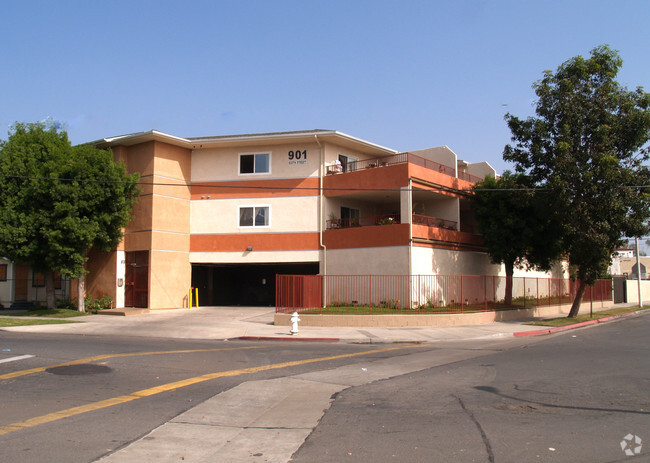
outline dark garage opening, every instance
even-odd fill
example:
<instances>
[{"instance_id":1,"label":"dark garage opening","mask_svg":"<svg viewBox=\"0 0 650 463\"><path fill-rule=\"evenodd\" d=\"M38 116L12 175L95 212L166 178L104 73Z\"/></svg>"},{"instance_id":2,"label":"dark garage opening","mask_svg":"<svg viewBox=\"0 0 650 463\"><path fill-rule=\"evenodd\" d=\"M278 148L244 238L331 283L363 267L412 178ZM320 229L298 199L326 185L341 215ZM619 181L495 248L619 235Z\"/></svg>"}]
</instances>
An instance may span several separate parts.
<instances>
[{"instance_id":1,"label":"dark garage opening","mask_svg":"<svg viewBox=\"0 0 650 463\"><path fill-rule=\"evenodd\" d=\"M199 305L204 306L275 306L275 287L276 275L280 274L301 275L316 275L319 271L319 263L285 263L281 264L192 264L192 287L199 289Z\"/></svg>"}]
</instances>

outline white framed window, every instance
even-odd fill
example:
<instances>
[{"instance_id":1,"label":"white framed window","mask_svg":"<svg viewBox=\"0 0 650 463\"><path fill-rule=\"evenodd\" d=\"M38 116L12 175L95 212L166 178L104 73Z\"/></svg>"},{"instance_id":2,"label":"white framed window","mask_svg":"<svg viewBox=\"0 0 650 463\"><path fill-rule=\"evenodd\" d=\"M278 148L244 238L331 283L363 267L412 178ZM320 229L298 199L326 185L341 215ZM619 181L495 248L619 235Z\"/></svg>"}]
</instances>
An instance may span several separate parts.
<instances>
[{"instance_id":1,"label":"white framed window","mask_svg":"<svg viewBox=\"0 0 650 463\"><path fill-rule=\"evenodd\" d=\"M269 205L258 205L254 206L239 206L238 211L238 223L239 228L251 228L270 227L270 213L271 209Z\"/></svg>"},{"instance_id":2,"label":"white framed window","mask_svg":"<svg viewBox=\"0 0 650 463\"><path fill-rule=\"evenodd\" d=\"M262 153L244 153L239 155L239 175L264 174L271 174L271 152L264 152Z\"/></svg>"}]
</instances>

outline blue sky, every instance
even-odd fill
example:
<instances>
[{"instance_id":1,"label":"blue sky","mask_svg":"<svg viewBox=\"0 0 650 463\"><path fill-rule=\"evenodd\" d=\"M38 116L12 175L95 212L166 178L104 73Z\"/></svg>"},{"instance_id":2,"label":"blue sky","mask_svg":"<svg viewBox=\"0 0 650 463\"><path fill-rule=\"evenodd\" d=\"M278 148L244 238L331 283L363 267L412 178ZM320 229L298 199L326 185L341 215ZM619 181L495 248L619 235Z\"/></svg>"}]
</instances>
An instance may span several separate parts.
<instances>
[{"instance_id":1,"label":"blue sky","mask_svg":"<svg viewBox=\"0 0 650 463\"><path fill-rule=\"evenodd\" d=\"M473 162L486 160L500 171L508 167L500 156L510 136L502 116L507 112L522 117L532 114L534 95L531 85L547 70L605 43L620 51L624 64L618 80L630 88L649 85L650 4L647 0L443 1L174 1L55 1L3 1L0 22L0 60L4 68L0 76L0 138L6 139L9 126L15 121L33 122L49 117L66 123L71 142L80 143L127 133L155 129L179 136L201 136L312 129L332 129L401 151L448 145L463 159Z\"/></svg>"}]
</instances>

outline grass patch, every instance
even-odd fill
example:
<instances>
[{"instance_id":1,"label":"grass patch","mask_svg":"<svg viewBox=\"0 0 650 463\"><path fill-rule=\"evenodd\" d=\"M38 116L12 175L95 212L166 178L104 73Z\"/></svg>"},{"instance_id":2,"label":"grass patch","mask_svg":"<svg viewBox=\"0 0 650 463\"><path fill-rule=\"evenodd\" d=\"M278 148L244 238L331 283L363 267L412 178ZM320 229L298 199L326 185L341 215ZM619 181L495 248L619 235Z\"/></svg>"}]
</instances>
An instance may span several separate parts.
<instances>
[{"instance_id":1,"label":"grass patch","mask_svg":"<svg viewBox=\"0 0 650 463\"><path fill-rule=\"evenodd\" d=\"M648 307L632 306L630 307L616 308L595 312L591 318L588 314L579 315L575 318L562 317L542 320L526 323L528 325L532 325L556 327L564 326L587 321L595 320L611 316L634 312L648 309Z\"/></svg>"},{"instance_id":2,"label":"grass patch","mask_svg":"<svg viewBox=\"0 0 650 463\"><path fill-rule=\"evenodd\" d=\"M76 323L78 322L65 320L55 319L37 319L2 317L0 317L0 327L8 327L25 326L36 325L57 324Z\"/></svg>"},{"instance_id":3,"label":"grass patch","mask_svg":"<svg viewBox=\"0 0 650 463\"><path fill-rule=\"evenodd\" d=\"M12 317L33 317L56 318L70 318L74 317L85 316L89 314L75 310L63 308L48 309L46 308L39 307L21 313L11 314Z\"/></svg>"}]
</instances>

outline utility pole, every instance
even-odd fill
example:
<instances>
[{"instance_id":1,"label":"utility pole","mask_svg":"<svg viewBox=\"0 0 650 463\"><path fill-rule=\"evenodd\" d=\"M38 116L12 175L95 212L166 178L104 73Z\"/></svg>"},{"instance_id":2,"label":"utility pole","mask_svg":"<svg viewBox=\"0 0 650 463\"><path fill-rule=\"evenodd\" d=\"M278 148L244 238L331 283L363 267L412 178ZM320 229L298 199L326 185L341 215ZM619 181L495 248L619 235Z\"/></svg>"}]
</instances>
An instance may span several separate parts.
<instances>
[{"instance_id":1,"label":"utility pole","mask_svg":"<svg viewBox=\"0 0 650 463\"><path fill-rule=\"evenodd\" d=\"M636 276L637 282L639 286L639 307L643 307L643 301L641 298L641 264L639 254L639 237L635 235L634 240L634 244L636 248Z\"/></svg>"}]
</instances>

